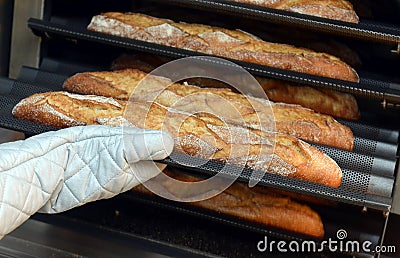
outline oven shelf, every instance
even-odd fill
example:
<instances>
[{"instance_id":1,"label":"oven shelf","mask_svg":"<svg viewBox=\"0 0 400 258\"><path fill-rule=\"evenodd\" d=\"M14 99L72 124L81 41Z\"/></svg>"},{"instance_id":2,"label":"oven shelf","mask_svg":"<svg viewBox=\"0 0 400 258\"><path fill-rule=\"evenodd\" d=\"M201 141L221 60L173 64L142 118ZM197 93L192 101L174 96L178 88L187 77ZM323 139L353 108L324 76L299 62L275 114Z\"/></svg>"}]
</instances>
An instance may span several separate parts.
<instances>
[{"instance_id":1,"label":"oven shelf","mask_svg":"<svg viewBox=\"0 0 400 258\"><path fill-rule=\"evenodd\" d=\"M392 82L388 79L387 81L379 80L365 77L361 77L358 83L317 76L291 71L264 66L251 63L234 60L229 60L241 66L253 74L278 79L324 88L336 90L353 94L364 98L382 101L385 100L391 103L400 103L400 85ZM86 28L87 24L74 21L69 25L61 24L55 22L29 18L28 25L37 35L45 38L60 37L67 40L81 40L93 42L152 53L177 58L192 56L204 56L203 53L196 52L170 47L160 45L137 40L129 39L87 30Z\"/></svg>"},{"instance_id":2,"label":"oven shelf","mask_svg":"<svg viewBox=\"0 0 400 258\"><path fill-rule=\"evenodd\" d=\"M252 19L283 25L289 25L321 32L338 35L370 41L374 41L397 46L400 41L400 28L392 24L385 24L361 19L358 24L351 23L323 18L286 11L230 1L228 0L151 0L164 4L169 4L207 11L217 12L232 15L236 17Z\"/></svg>"},{"instance_id":3,"label":"oven shelf","mask_svg":"<svg viewBox=\"0 0 400 258\"><path fill-rule=\"evenodd\" d=\"M281 240L302 242L310 239L290 233L250 223L246 221L226 216L213 212L195 208L190 205L168 201L157 197L148 196L130 191L119 195L109 200L103 200L88 204L57 215L36 214L32 219L63 229L80 232L82 234L96 232L101 239L112 237L113 243L117 240L134 246L138 241L144 247L153 247L149 250L161 250L175 257L263 257L267 254L257 251L257 243L267 236L269 241L277 241ZM336 240L336 232L340 229L345 229L348 233L348 239L361 242L368 238L371 243L371 247L378 245L381 238L381 228L387 219L376 213L364 214L355 222L353 218L360 216L360 211L347 207L339 207L329 212L320 211L325 227L325 239L331 238ZM276 257L303 257L304 253L299 254L274 252L270 254ZM337 257L347 257L344 253L326 251L320 255L333 255ZM321 240L312 239L319 246Z\"/></svg>"}]
</instances>

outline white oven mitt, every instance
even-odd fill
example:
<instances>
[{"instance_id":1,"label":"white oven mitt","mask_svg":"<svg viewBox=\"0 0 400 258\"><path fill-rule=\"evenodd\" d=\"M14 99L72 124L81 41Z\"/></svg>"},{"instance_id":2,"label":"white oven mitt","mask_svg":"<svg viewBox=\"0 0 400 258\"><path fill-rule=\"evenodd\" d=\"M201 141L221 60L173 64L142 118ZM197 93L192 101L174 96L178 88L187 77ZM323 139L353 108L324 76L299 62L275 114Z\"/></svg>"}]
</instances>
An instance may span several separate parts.
<instances>
[{"instance_id":1,"label":"white oven mitt","mask_svg":"<svg viewBox=\"0 0 400 258\"><path fill-rule=\"evenodd\" d=\"M35 136L22 141L8 143L0 145L0 239L20 225L36 212L55 213L60 212L100 199L110 198L135 186L157 175L160 171L152 160L162 159L168 156L173 148L173 139L167 134L158 131L116 127L98 126L83 126L70 128Z\"/></svg>"}]
</instances>

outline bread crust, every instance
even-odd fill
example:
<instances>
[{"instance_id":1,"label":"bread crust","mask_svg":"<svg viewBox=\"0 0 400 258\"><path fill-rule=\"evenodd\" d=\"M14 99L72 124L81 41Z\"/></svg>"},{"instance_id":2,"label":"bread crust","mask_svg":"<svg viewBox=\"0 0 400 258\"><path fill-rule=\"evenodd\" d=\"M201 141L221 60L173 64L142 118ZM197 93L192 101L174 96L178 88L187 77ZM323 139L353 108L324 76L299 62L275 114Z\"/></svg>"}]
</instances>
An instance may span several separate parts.
<instances>
[{"instance_id":1,"label":"bread crust","mask_svg":"<svg viewBox=\"0 0 400 258\"><path fill-rule=\"evenodd\" d=\"M88 95L87 96L67 93L67 92L48 92L33 95L20 101L12 110L12 114L17 118L23 119L59 128L62 128L74 126L80 126L95 123L97 116L105 113L105 110L113 110L115 115L121 115L123 114L114 111L118 109L112 109L113 107L120 108L124 105L124 102L100 96Z\"/></svg>"},{"instance_id":2,"label":"bread crust","mask_svg":"<svg viewBox=\"0 0 400 258\"><path fill-rule=\"evenodd\" d=\"M255 5L276 9L284 10L308 15L316 16L329 19L345 21L345 22L358 23L359 19L350 2L343 0L232 0L232 1Z\"/></svg>"},{"instance_id":3,"label":"bread crust","mask_svg":"<svg viewBox=\"0 0 400 258\"><path fill-rule=\"evenodd\" d=\"M191 109L203 107L208 110L212 111L220 105L208 105L204 103L204 99L209 99L213 94L231 102L241 114L240 118L246 125L256 129L261 129L260 121L271 121L273 111L277 133L278 132L291 135L304 140L347 150L352 151L354 144L354 136L349 128L339 123L330 116L319 114L310 109L304 108L300 106L280 103L269 103L259 99L246 97L227 89L201 88L195 86L179 84L173 84L165 90L162 84L157 82L165 79L158 77L153 77L154 82L148 87L140 87L140 92L136 90L136 85L148 74L131 68L112 72L92 72L76 74L64 82L64 90L85 94L97 94L109 97L118 98L125 100L129 98L139 101L155 101L165 106L170 107L186 112L197 111ZM177 106L175 102L181 98L191 103L184 105ZM164 90L155 100L152 94L160 90ZM267 129L271 128L267 125ZM169 85L169 83L163 85Z\"/></svg>"},{"instance_id":4,"label":"bread crust","mask_svg":"<svg viewBox=\"0 0 400 258\"><path fill-rule=\"evenodd\" d=\"M357 101L352 95L325 89L318 89L310 87L292 84L287 82L276 80L258 77L256 78L266 93L269 99L273 101L291 104L297 104L316 111L320 113L327 114L339 118L350 120L358 120L360 117Z\"/></svg>"},{"instance_id":5,"label":"bread crust","mask_svg":"<svg viewBox=\"0 0 400 258\"><path fill-rule=\"evenodd\" d=\"M320 216L308 206L291 200L288 196L277 194L271 189L263 187L258 187L250 188L243 184L235 183L226 190L213 198L201 201L189 203L190 205L214 211L220 213L236 217L253 222L286 230L314 237L321 238L324 236L324 227ZM167 167L163 172L168 176L180 181L187 182L196 182L202 180L185 174L181 171ZM132 189L132 191L148 194L152 194L145 186L140 185ZM191 191L190 186L179 189L181 193L186 194ZM171 186L166 182L162 182L161 185L171 191ZM173 188L174 192L178 189Z\"/></svg>"},{"instance_id":6,"label":"bread crust","mask_svg":"<svg viewBox=\"0 0 400 258\"><path fill-rule=\"evenodd\" d=\"M354 69L336 57L323 53L318 53L310 50L299 48L284 44L271 43L263 41L250 34L237 30L229 30L221 28L197 24L177 23L170 20L157 18L149 16L143 14L131 13L126 14L114 12L108 12L93 17L91 22L87 28L91 30L123 37L155 43L199 52L268 66L277 68L284 69L326 77L349 81L358 82L359 78Z\"/></svg>"},{"instance_id":7,"label":"bread crust","mask_svg":"<svg viewBox=\"0 0 400 258\"><path fill-rule=\"evenodd\" d=\"M237 126L227 125L221 120L215 117L204 114L192 115L164 107L156 103L149 104L141 102L129 103L104 97L73 94L65 92L50 92L36 94L21 101L13 110L13 115L18 118L61 128L78 125L100 124L115 126L125 125L148 129L163 130L171 134L175 141L175 151L202 158L218 160L232 164L246 166L256 170L304 180L333 187L341 186L342 173L338 165L323 152L296 138L288 135L268 133L258 130ZM48 116L48 112L58 114L53 116Z\"/></svg>"}]
</instances>

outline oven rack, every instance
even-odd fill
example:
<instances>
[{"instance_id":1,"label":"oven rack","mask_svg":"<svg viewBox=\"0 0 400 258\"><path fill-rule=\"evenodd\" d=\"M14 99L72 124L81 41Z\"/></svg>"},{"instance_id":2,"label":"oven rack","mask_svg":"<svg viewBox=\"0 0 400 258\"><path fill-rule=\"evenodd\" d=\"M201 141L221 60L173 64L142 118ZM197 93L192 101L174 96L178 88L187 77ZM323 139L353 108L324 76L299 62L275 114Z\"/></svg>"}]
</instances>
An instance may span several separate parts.
<instances>
[{"instance_id":1,"label":"oven rack","mask_svg":"<svg viewBox=\"0 0 400 258\"><path fill-rule=\"evenodd\" d=\"M159 243L170 248L188 252L185 257L190 253L210 257L265 257L265 253L258 252L256 244L266 236L271 241L285 240L302 242L311 240L315 241L318 247L323 240L329 238L336 239L336 232L340 229L345 229L349 239L361 242L368 240L372 242L371 247L379 245L383 235L382 229L387 219L376 213L363 213L351 207L320 207L318 211L324 223L325 235L324 239L316 239L261 225L192 206L188 204L169 201L155 196L146 195L134 191L130 191L119 195L109 200L102 200L56 215L36 214L33 218L57 226L77 229L92 227L112 234L125 240L139 238L146 241ZM288 256L277 253L271 253L276 257L293 257L294 253L290 252ZM337 251L334 257L348 257ZM373 255L361 253L362 257L373 257ZM348 218L360 217L356 222ZM330 254L327 250L321 254ZM303 253L295 257L304 257ZM226 239L221 244L220 239ZM207 230L211 225L212 231Z\"/></svg>"},{"instance_id":2,"label":"oven rack","mask_svg":"<svg viewBox=\"0 0 400 258\"><path fill-rule=\"evenodd\" d=\"M388 79L387 81L370 78L361 76L359 83L351 82L307 74L264 66L251 63L227 59L241 66L253 74L308 85L350 93L364 98L392 103L400 103L400 85L392 82ZM88 30L85 27L89 24L84 21L69 21L68 25L62 22L58 22L29 18L28 25L35 34L46 39L59 38L71 41L81 40L114 46L118 47L146 52L175 58L179 58L193 56L205 56L205 54L197 52L180 49L142 41L119 37Z\"/></svg>"},{"instance_id":3,"label":"oven rack","mask_svg":"<svg viewBox=\"0 0 400 258\"><path fill-rule=\"evenodd\" d=\"M380 43L391 44L397 47L400 41L400 28L393 24L387 24L361 19L357 24L297 13L288 11L280 10L226 0L150 0L165 4L191 8L210 12L215 12L232 15L238 18L246 18L283 25L288 25L311 30L354 38L369 41L382 42Z\"/></svg>"},{"instance_id":4,"label":"oven rack","mask_svg":"<svg viewBox=\"0 0 400 258\"><path fill-rule=\"evenodd\" d=\"M281 239L302 241L312 239L316 240L319 245L321 241L333 236L342 226L349 227L349 239L361 239L367 236L374 240L375 244L378 244L379 235L381 232L382 225L379 223L385 223L386 218L379 218L369 225L368 228L362 229L356 227L350 228L354 225L341 225L339 221L334 218L337 216L345 216L346 212L342 207L336 207L337 211L328 213L321 210L326 209L333 208L329 206L324 207L316 205L308 204L320 214L324 225L325 233L325 237L322 239L317 239L309 236L298 234L256 223L254 223L238 218L222 214L218 212L207 210L203 208L196 207L186 203L179 203L162 198L157 196L145 194L133 191L127 193L123 198L135 202L140 202L172 211L189 215L195 218L197 217L235 227L244 230L274 237ZM370 216L381 217L377 214L370 214ZM360 211L353 210L354 214Z\"/></svg>"},{"instance_id":5,"label":"oven rack","mask_svg":"<svg viewBox=\"0 0 400 258\"><path fill-rule=\"evenodd\" d=\"M312 183L271 174L265 174L259 184L262 185L314 196L332 200L385 211L389 211L391 206L391 199L394 180L394 174L397 162L397 142L381 142L374 139L365 139L356 134L356 140L357 149L366 149L367 154L360 152L348 152L324 146L316 146L328 153L341 167L343 171L343 181L342 186L336 189ZM19 100L34 93L50 91L61 90L64 76L40 71L30 68L22 68L20 77L24 82L18 80L14 81L4 79L0 81L2 85L3 93L0 98L2 105L0 116L0 126L19 131L32 135L55 129L54 128L16 119L11 114L11 110ZM206 161L180 154L173 154L162 162L171 166L189 168L194 172L210 175L218 173L225 164L214 161ZM239 176L240 181L247 182L252 179L253 170L249 169L240 170L238 175L238 168L231 166L225 176ZM356 123L360 127L364 128L359 132L371 130L379 132L381 129L361 125ZM377 146L389 146L394 151L381 152ZM381 130L390 134L396 134L385 129ZM194 167L190 164L204 164L201 166Z\"/></svg>"}]
</instances>

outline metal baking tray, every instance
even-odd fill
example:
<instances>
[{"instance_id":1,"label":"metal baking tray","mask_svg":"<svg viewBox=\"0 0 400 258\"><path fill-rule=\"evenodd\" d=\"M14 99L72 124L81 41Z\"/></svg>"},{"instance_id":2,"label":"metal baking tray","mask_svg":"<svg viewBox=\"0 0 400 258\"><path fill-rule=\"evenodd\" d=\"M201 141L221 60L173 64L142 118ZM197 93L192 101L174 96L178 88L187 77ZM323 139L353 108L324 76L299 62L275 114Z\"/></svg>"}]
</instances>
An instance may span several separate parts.
<instances>
[{"instance_id":1,"label":"metal baking tray","mask_svg":"<svg viewBox=\"0 0 400 258\"><path fill-rule=\"evenodd\" d=\"M293 26L309 29L316 31L365 40L374 41L397 45L400 41L400 29L397 25L380 23L375 21L368 21L363 19L357 24L334 20L287 11L274 9L253 5L235 2L227 0L151 0L159 3L177 5L183 7L188 7L201 10L217 12L232 15L243 18L255 19L260 21Z\"/></svg>"},{"instance_id":2,"label":"metal baking tray","mask_svg":"<svg viewBox=\"0 0 400 258\"><path fill-rule=\"evenodd\" d=\"M115 237L121 238L130 243L134 243L137 236L144 240L149 240L179 250L192 251L202 257L265 257L266 253L259 252L256 244L267 236L269 241L277 241L281 240L302 242L307 239L315 241L318 246L321 240L307 238L303 236L257 224L218 213L197 208L187 204L169 201L155 196L150 196L130 191L108 200L97 201L71 210L58 215L37 214L33 218L57 226L78 229L90 227L107 231ZM336 240L336 234L339 229L345 230L348 234L347 239L361 242L369 240L375 246L379 245L386 219L379 212L363 213L353 207L323 207L319 209L311 207L318 210L323 221L325 230L325 240L329 239ZM274 257L304 257L305 253L284 253L268 253ZM349 257L338 252L319 252L321 256ZM373 254L357 254L363 257L373 257Z\"/></svg>"},{"instance_id":3,"label":"metal baking tray","mask_svg":"<svg viewBox=\"0 0 400 258\"><path fill-rule=\"evenodd\" d=\"M390 82L389 78L387 81L361 77L358 83L317 76L291 71L264 66L235 60L231 60L254 74L318 87L337 90L344 92L351 93L365 98L377 100L385 100L392 103L400 103L400 85ZM146 42L114 36L92 31L86 29L87 24L83 22L73 21L66 25L61 23L31 18L28 21L28 25L33 31L37 35L48 39L53 37L66 39L72 41L81 40L121 47L125 49L132 49L176 58L192 56L203 56L205 54Z\"/></svg>"},{"instance_id":4,"label":"metal baking tray","mask_svg":"<svg viewBox=\"0 0 400 258\"><path fill-rule=\"evenodd\" d=\"M264 174L259 184L262 185L310 195L385 211L390 210L395 168L397 161L396 155L397 143L387 143L381 142L376 139L364 139L356 134L356 152L349 152L324 146L316 146L329 154L339 164L343 171L343 178L342 185L337 189L299 180L271 174ZM20 77L24 82L5 79L0 82L3 93L0 97L0 102L2 106L0 114L0 126L19 131L32 135L50 130L56 130L54 128L12 118L11 110L19 100L34 93L58 90L62 89L61 84L66 77L48 72L41 72L31 68L22 68ZM173 154L162 162L171 165L169 166L188 168L195 172L210 175L221 173L221 168L226 164L210 160L205 162L193 157L180 154ZM224 175L229 176L239 176L240 181L247 182L252 179L253 170L249 169L242 170L231 165ZM393 151L382 151L376 146L390 146ZM378 131L381 129L364 126L364 130ZM193 167L194 163L203 165ZM369 144L358 144L365 142Z\"/></svg>"}]
</instances>

